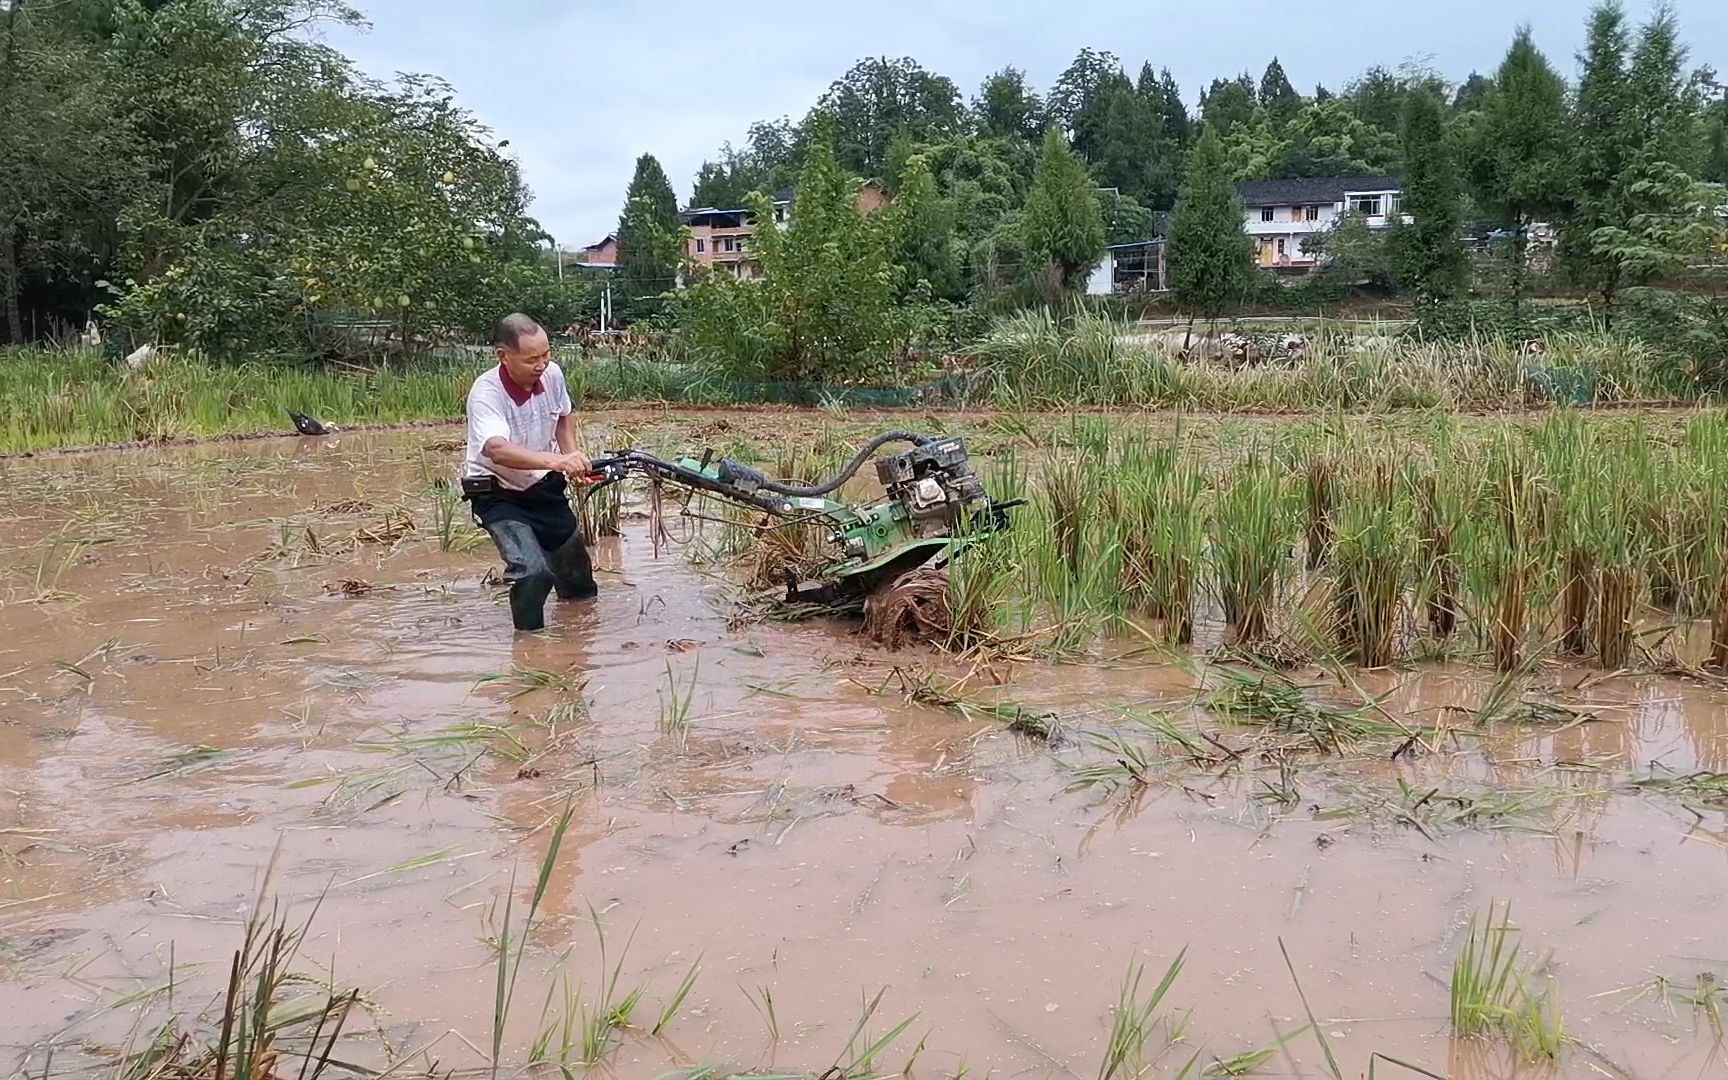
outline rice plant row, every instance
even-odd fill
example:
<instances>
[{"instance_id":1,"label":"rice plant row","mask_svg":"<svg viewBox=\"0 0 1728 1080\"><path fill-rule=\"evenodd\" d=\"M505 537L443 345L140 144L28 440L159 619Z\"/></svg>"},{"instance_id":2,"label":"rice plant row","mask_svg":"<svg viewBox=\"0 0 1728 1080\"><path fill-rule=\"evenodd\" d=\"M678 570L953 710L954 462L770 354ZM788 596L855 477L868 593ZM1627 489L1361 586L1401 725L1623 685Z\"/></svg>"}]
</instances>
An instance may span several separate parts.
<instances>
[{"instance_id":1,"label":"rice plant row","mask_svg":"<svg viewBox=\"0 0 1728 1080\"><path fill-rule=\"evenodd\" d=\"M1422 657L1478 658L1505 672L1552 656L1617 669L1654 663L1728 667L1728 412L1700 410L1677 437L1660 438L1640 421L1607 423L1563 411L1530 428L1509 425L1464 437L1449 418L1410 436L1371 445L1347 428L1326 424L1293 427L1226 446L1176 437L1156 440L1121 420L1078 416L1038 461L996 460L991 491L1029 497L1010 532L955 565L952 619L956 645L1033 637L1055 656L1083 653L1109 634L1147 635L1177 646L1195 642L1277 657L1327 657L1369 668ZM1687 631L1708 622L1708 638Z\"/></svg>"}]
</instances>

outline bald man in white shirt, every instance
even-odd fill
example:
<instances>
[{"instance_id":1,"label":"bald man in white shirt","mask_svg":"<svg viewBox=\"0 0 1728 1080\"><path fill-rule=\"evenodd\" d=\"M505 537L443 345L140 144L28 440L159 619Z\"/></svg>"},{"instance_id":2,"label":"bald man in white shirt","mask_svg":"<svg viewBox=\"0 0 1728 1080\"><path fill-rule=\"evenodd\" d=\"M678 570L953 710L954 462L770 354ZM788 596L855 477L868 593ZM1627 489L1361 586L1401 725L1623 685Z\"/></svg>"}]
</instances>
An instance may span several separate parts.
<instances>
[{"instance_id":1,"label":"bald man in white shirt","mask_svg":"<svg viewBox=\"0 0 1728 1080\"><path fill-rule=\"evenodd\" d=\"M476 378L467 397L467 435L462 487L478 523L489 533L505 561L513 625L520 631L543 629L545 602L554 589L565 600L589 599L598 594L592 566L568 498L568 483L590 483L588 460L576 445L571 402L562 372L551 359L547 332L528 316L515 313L497 322L493 338L500 364Z\"/></svg>"}]
</instances>

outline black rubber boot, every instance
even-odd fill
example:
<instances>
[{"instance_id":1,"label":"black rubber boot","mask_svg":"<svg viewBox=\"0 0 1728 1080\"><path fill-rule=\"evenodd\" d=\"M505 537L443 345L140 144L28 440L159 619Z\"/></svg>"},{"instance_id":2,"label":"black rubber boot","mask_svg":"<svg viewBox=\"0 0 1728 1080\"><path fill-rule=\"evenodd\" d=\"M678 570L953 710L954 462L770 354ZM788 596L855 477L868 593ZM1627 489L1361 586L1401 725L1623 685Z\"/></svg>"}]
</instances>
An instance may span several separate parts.
<instances>
[{"instance_id":1,"label":"black rubber boot","mask_svg":"<svg viewBox=\"0 0 1728 1080\"><path fill-rule=\"evenodd\" d=\"M509 600L514 628L521 631L539 631L545 627L545 604L554 584L553 576L548 573L538 573L524 576L511 584Z\"/></svg>"},{"instance_id":2,"label":"black rubber boot","mask_svg":"<svg viewBox=\"0 0 1728 1080\"><path fill-rule=\"evenodd\" d=\"M548 555L548 561L555 579L557 594L561 600L575 600L590 599L597 596L598 590L593 573L591 559L579 533L570 538L565 544Z\"/></svg>"}]
</instances>

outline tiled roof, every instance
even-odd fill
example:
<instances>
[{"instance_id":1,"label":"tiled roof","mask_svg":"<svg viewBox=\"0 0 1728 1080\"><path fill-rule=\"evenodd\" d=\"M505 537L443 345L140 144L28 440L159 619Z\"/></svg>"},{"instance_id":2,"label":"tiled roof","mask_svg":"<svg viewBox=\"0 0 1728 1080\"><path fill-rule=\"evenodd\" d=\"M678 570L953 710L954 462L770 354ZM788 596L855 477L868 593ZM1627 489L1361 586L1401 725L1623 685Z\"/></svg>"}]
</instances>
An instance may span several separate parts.
<instances>
[{"instance_id":1,"label":"tiled roof","mask_svg":"<svg viewBox=\"0 0 1728 1080\"><path fill-rule=\"evenodd\" d=\"M1400 180L1394 175L1305 178L1242 182L1237 185L1238 194L1245 207L1322 204L1339 202L1352 192L1392 191L1401 190Z\"/></svg>"}]
</instances>

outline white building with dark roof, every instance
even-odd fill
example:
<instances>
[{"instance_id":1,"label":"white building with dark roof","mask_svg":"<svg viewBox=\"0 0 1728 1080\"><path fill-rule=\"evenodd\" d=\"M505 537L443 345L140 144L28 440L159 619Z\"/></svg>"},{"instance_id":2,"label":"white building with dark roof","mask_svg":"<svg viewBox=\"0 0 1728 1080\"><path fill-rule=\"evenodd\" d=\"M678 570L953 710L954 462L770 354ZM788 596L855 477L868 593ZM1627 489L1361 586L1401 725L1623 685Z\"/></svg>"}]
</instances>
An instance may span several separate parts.
<instances>
[{"instance_id":1,"label":"white building with dark roof","mask_svg":"<svg viewBox=\"0 0 1728 1080\"><path fill-rule=\"evenodd\" d=\"M1346 213L1360 213L1370 228L1385 228L1405 217L1402 212L1402 189L1398 178L1391 176L1356 176L1254 181L1238 183L1238 194L1244 208L1244 229L1256 241L1255 263L1269 269L1310 270L1322 260L1302 241L1329 228Z\"/></svg>"}]
</instances>

